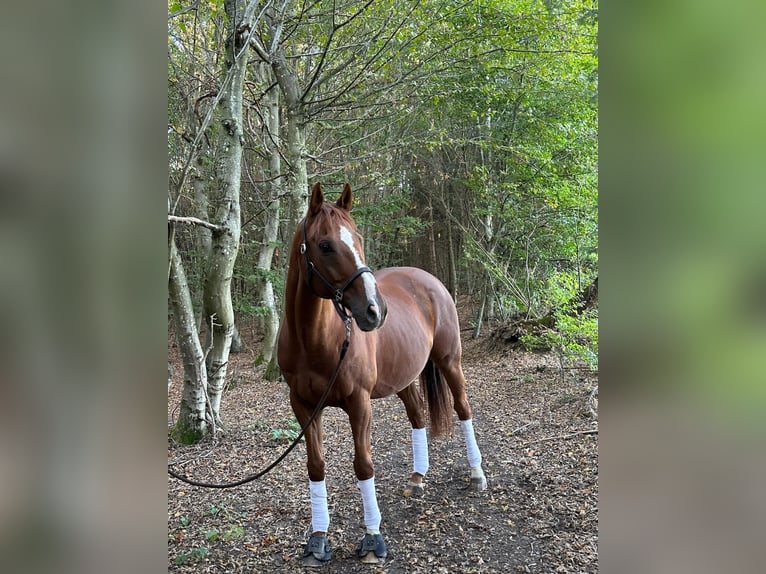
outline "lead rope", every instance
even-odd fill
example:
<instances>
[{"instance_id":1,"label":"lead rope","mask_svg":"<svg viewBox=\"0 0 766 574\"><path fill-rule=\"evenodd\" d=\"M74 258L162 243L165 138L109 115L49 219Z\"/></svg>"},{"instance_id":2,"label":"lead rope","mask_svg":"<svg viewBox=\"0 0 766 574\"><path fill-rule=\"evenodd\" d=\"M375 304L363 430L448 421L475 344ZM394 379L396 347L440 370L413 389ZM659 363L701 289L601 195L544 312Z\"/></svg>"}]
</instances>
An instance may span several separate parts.
<instances>
[{"instance_id":1,"label":"lead rope","mask_svg":"<svg viewBox=\"0 0 766 574\"><path fill-rule=\"evenodd\" d=\"M225 489L242 485L253 481L260 478L269 472L279 464L293 449L298 443L304 435L306 430L313 422L324 407L325 402L337 378L342 363L348 350L350 339L352 318L346 315L343 319L345 326L345 338L340 350L339 360L331 377L327 388L321 397L315 409L306 424L295 439L281 455L266 468L254 474L237 481L219 484L196 481L185 476L179 474L171 469L172 464L168 463L168 474L174 478L191 485L208 488Z\"/></svg>"}]
</instances>

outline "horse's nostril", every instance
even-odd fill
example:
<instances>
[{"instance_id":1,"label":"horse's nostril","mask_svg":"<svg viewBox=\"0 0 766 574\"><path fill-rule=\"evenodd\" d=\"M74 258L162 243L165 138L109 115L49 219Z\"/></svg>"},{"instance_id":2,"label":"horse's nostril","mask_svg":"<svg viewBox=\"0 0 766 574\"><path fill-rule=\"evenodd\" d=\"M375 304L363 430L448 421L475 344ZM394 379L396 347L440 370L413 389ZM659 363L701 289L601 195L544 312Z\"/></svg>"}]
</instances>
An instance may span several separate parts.
<instances>
[{"instance_id":1,"label":"horse's nostril","mask_svg":"<svg viewBox=\"0 0 766 574\"><path fill-rule=\"evenodd\" d=\"M367 313L369 318L374 320L378 318L380 313L378 308L376 304L371 304L368 306Z\"/></svg>"}]
</instances>

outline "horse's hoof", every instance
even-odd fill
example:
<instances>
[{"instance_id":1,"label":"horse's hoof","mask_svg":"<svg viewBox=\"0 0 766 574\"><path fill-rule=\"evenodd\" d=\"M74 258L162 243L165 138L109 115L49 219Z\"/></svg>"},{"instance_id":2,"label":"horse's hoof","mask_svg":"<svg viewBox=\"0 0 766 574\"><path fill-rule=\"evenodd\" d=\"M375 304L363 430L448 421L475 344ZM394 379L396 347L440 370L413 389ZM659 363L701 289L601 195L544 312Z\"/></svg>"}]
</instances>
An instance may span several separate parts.
<instances>
[{"instance_id":1,"label":"horse's hoof","mask_svg":"<svg viewBox=\"0 0 766 574\"><path fill-rule=\"evenodd\" d=\"M385 558L378 558L374 552L370 552L365 555L359 558L361 562L367 564L381 564L385 562Z\"/></svg>"},{"instance_id":2,"label":"horse's hoof","mask_svg":"<svg viewBox=\"0 0 766 574\"><path fill-rule=\"evenodd\" d=\"M357 547L357 555L363 563L370 564L380 564L384 562L387 556L387 549L381 534L366 534Z\"/></svg>"},{"instance_id":3,"label":"horse's hoof","mask_svg":"<svg viewBox=\"0 0 766 574\"><path fill-rule=\"evenodd\" d=\"M309 539L304 549L302 562L305 567L322 567L330 561L332 556L326 536L317 536L312 534Z\"/></svg>"},{"instance_id":4,"label":"horse's hoof","mask_svg":"<svg viewBox=\"0 0 766 574\"><path fill-rule=\"evenodd\" d=\"M403 497L413 497L418 498L424 496L424 483L419 483L409 482L403 493Z\"/></svg>"},{"instance_id":5,"label":"horse's hoof","mask_svg":"<svg viewBox=\"0 0 766 574\"><path fill-rule=\"evenodd\" d=\"M486 490L488 486L487 481L485 475L480 477L472 477L470 483L470 490L480 492Z\"/></svg>"},{"instance_id":6,"label":"horse's hoof","mask_svg":"<svg viewBox=\"0 0 766 574\"><path fill-rule=\"evenodd\" d=\"M302 566L310 568L321 568L328 564L329 560L325 561L321 561L317 559L312 555L302 558Z\"/></svg>"}]
</instances>

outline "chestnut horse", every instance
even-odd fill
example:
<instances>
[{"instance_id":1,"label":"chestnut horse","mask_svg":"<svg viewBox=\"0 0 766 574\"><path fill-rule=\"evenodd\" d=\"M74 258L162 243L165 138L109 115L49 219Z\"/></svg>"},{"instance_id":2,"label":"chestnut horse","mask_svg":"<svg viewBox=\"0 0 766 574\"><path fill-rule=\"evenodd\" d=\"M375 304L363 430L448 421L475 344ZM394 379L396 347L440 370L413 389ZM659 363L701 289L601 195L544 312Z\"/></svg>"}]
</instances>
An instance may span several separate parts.
<instances>
[{"instance_id":1,"label":"chestnut horse","mask_svg":"<svg viewBox=\"0 0 766 574\"><path fill-rule=\"evenodd\" d=\"M412 428L413 470L404 495L422 495L428 464L428 447L426 433L426 404L432 437L449 431L452 421L450 402L454 404L466 444L472 489L486 490L487 484L472 426L472 412L466 395L458 317L450 294L439 280L423 270L409 267L386 268L373 273L365 264L363 241L350 214L353 193L347 183L337 203L325 203L320 182L312 187L308 212L295 233L291 248L285 298L285 311L278 342L278 362L290 389L291 406L305 433L313 530L302 554L305 566L320 566L332 559L327 537L329 521L322 440L321 408L329 406L341 408L348 414L354 443L354 469L362 497L366 533L356 551L364 562L383 562L388 553L380 531L381 516L376 499L371 448L372 411L370 400L397 394L404 404ZM348 347L343 362L338 360L345 334ZM312 416L323 396L325 401L312 421Z\"/></svg>"}]
</instances>

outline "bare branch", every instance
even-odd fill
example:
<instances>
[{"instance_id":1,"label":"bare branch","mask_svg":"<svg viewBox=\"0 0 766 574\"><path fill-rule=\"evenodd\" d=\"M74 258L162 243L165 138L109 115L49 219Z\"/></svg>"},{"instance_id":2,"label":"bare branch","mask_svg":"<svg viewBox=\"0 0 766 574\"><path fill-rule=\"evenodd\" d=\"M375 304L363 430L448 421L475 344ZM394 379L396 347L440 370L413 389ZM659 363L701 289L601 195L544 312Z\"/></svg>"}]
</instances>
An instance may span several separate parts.
<instances>
[{"instance_id":1,"label":"bare branch","mask_svg":"<svg viewBox=\"0 0 766 574\"><path fill-rule=\"evenodd\" d=\"M187 7L179 9L179 10L168 15L168 20L170 20L185 13L192 11L197 10L199 6L199 0L197 0Z\"/></svg>"},{"instance_id":2,"label":"bare branch","mask_svg":"<svg viewBox=\"0 0 766 574\"><path fill-rule=\"evenodd\" d=\"M199 128L193 142L190 147L181 175L177 184L177 198L171 210L172 213L175 213L181 194L182 189L193 161L197 155L199 143L212 120L214 112L225 92L226 88L233 78L236 66L232 65L220 86L217 94ZM255 10L259 4L258 0L251 0L245 10L242 21L242 26L248 26L252 35L257 23L263 16L266 10L271 4L271 0L267 1L258 15L254 17ZM241 58L246 52L250 45L249 38L242 48L235 56L235 62Z\"/></svg>"},{"instance_id":3,"label":"bare branch","mask_svg":"<svg viewBox=\"0 0 766 574\"><path fill-rule=\"evenodd\" d=\"M182 223L198 225L210 229L214 231L220 232L224 229L222 227L195 217L182 217L168 214L168 221L176 223Z\"/></svg>"},{"instance_id":4,"label":"bare branch","mask_svg":"<svg viewBox=\"0 0 766 574\"><path fill-rule=\"evenodd\" d=\"M262 60L267 63L272 63L269 55L261 45L253 33L250 38L250 44L251 46Z\"/></svg>"},{"instance_id":5,"label":"bare branch","mask_svg":"<svg viewBox=\"0 0 766 574\"><path fill-rule=\"evenodd\" d=\"M301 96L301 101L305 101L312 88L313 88L319 77L319 75L325 64L326 58L336 32L351 22L364 12L372 4L374 0L368 0L365 4L347 19L343 22L337 24L334 22L335 14L333 10L333 26L321 54L320 59L309 83Z\"/></svg>"}]
</instances>

